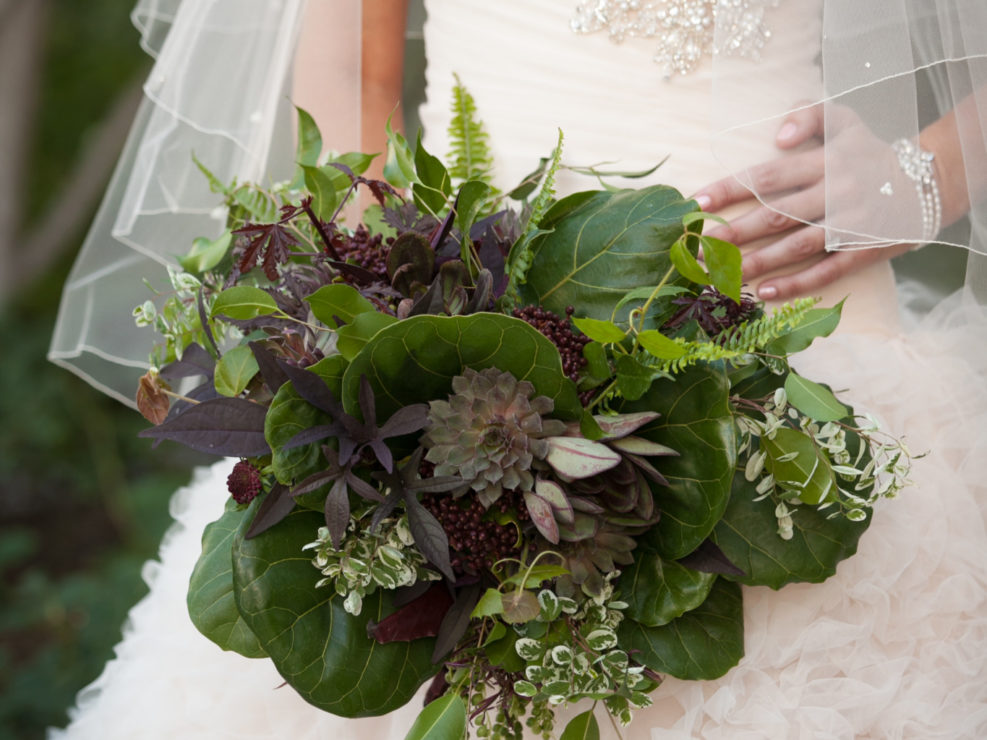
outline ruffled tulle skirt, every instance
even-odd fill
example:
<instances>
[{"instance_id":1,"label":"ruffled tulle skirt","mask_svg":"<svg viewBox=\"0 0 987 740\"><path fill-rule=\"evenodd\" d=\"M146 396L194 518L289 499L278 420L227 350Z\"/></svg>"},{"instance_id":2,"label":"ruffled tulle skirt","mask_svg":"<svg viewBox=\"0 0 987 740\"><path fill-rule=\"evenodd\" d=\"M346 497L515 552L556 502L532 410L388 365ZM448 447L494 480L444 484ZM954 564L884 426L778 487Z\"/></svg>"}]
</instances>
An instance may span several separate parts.
<instances>
[{"instance_id":1,"label":"ruffled tulle skirt","mask_svg":"<svg viewBox=\"0 0 987 740\"><path fill-rule=\"evenodd\" d=\"M987 490L987 326L979 308L954 297L906 337L863 333L837 335L812 347L798 359L812 378L827 380L858 408L876 414L892 434L905 434L913 453L929 452L913 464L912 485L893 500L881 502L856 556L840 565L837 575L823 584L744 589L746 656L724 678L707 682L666 681L655 695L656 705L639 713L624 738L841 738L979 738L987 736L987 539L984 528ZM79 695L68 730L52 732L51 737L84 738L402 738L420 707L411 704L390 717L355 721L339 719L310 707L285 685L269 662L222 652L194 629L185 612L185 595L203 527L221 514L228 462L197 471L192 484L176 493L171 508L176 521L161 547L160 562L148 562L143 573L152 590L130 613L123 639L103 674ZM604 736L617 736L601 717Z\"/></svg>"}]
</instances>

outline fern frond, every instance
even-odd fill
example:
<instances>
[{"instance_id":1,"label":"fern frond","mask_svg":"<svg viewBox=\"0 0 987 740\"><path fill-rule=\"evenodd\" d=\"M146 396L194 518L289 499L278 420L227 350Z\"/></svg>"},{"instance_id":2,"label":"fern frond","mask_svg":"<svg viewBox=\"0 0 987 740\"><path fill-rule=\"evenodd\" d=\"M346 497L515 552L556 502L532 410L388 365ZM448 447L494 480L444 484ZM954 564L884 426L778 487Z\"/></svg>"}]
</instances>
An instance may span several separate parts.
<instances>
[{"instance_id":1,"label":"fern frond","mask_svg":"<svg viewBox=\"0 0 987 740\"><path fill-rule=\"evenodd\" d=\"M683 355L673 360L661 359L646 353L639 359L648 366L666 372L677 373L696 363L723 361L733 364L744 362L751 355L763 351L768 344L786 334L799 325L816 302L814 298L800 298L775 310L771 315L765 315L757 319L742 322L731 329L717 341L690 341L680 338L673 340L686 351Z\"/></svg>"},{"instance_id":2,"label":"fern frond","mask_svg":"<svg viewBox=\"0 0 987 740\"><path fill-rule=\"evenodd\" d=\"M448 135L451 147L448 159L450 175L456 180L479 180L491 186L491 173L493 161L488 142L488 136L477 116L477 111L474 99L456 75L453 89L452 116L448 130Z\"/></svg>"}]
</instances>

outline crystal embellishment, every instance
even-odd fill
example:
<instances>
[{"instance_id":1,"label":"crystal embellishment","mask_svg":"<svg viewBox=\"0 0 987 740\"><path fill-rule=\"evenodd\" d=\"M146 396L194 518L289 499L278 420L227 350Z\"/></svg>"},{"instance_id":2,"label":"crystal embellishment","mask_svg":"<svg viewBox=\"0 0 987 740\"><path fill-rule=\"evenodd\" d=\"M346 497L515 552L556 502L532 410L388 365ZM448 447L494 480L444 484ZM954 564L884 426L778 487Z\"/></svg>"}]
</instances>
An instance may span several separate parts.
<instances>
[{"instance_id":1,"label":"crystal embellishment","mask_svg":"<svg viewBox=\"0 0 987 740\"><path fill-rule=\"evenodd\" d=\"M756 60L772 34L764 21L765 10L778 6L780 0L587 0L578 4L571 22L572 30L578 33L593 33L606 30L613 43L621 43L628 37L656 39L658 44L653 60L661 66L667 79L676 74L687 74L694 70L704 56L723 54ZM718 25L721 29L718 39L715 32Z\"/></svg>"}]
</instances>

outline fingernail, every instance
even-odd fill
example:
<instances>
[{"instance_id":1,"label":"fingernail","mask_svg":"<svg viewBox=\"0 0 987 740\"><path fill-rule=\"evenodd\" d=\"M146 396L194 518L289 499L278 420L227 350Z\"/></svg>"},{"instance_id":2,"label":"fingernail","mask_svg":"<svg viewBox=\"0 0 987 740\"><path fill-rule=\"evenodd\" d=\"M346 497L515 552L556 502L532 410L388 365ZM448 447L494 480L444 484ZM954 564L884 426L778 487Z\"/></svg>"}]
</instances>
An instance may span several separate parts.
<instances>
[{"instance_id":1,"label":"fingernail","mask_svg":"<svg viewBox=\"0 0 987 740\"><path fill-rule=\"evenodd\" d=\"M763 286L758 289L758 295L760 299L766 300L770 300L776 297L778 291L775 287L771 286Z\"/></svg>"},{"instance_id":2,"label":"fingernail","mask_svg":"<svg viewBox=\"0 0 987 740\"><path fill-rule=\"evenodd\" d=\"M710 196L703 194L695 196L695 200L699 206L701 210L705 211L705 210L711 206L712 200Z\"/></svg>"},{"instance_id":3,"label":"fingernail","mask_svg":"<svg viewBox=\"0 0 987 740\"><path fill-rule=\"evenodd\" d=\"M777 135L777 140L783 142L792 139L796 135L798 128L794 122L787 122L782 126Z\"/></svg>"}]
</instances>

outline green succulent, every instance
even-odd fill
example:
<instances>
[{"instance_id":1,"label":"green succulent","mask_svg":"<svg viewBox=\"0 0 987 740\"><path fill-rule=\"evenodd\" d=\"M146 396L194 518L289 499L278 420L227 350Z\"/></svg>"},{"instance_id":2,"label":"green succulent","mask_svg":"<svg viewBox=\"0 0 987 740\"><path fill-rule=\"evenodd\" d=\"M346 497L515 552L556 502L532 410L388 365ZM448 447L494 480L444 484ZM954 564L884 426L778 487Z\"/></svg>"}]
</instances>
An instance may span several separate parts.
<instances>
[{"instance_id":1,"label":"green succulent","mask_svg":"<svg viewBox=\"0 0 987 740\"><path fill-rule=\"evenodd\" d=\"M461 375L452 379L453 392L447 400L430 401L429 425L422 439L427 461L435 464L435 476L459 476L465 482L460 494L470 489L476 491L481 502L488 507L498 499L504 490L532 491L536 482L532 469L534 462L546 457L550 450L547 438L562 434L566 430L563 422L545 417L554 409L554 402L546 396L532 397L535 388L530 382L517 380L509 373L491 367L480 372L467 367Z\"/></svg>"}]
</instances>

